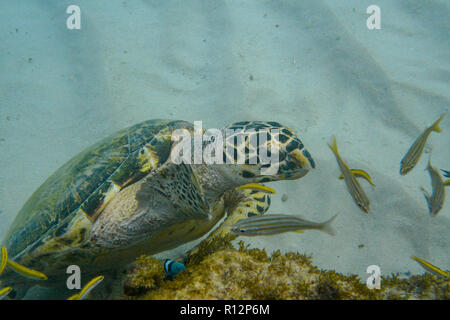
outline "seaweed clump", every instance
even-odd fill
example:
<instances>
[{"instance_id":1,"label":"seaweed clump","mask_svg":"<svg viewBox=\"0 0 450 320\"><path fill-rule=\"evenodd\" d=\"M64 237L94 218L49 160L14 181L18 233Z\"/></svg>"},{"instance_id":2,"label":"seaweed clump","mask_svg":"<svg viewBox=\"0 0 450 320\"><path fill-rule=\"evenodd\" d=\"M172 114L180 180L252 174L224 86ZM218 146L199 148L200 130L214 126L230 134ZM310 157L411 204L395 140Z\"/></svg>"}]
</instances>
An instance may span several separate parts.
<instances>
[{"instance_id":1,"label":"seaweed clump","mask_svg":"<svg viewBox=\"0 0 450 320\"><path fill-rule=\"evenodd\" d=\"M269 256L264 250L250 249L241 241L237 250L231 243L232 237L227 237L203 241L199 246L189 253L185 262L186 271L179 274L171 281L165 280L162 268L156 268L160 263L149 257L140 257L129 271L125 281L124 292L125 297L133 299L276 299L322 299L331 300L354 299L449 299L449 284L440 281L430 274L422 276L413 276L407 279L399 279L397 275L382 278L381 289L370 289L354 275L347 276L331 270L321 270L312 265L310 256L298 253L287 253L283 255L278 250Z\"/></svg>"},{"instance_id":2,"label":"seaweed clump","mask_svg":"<svg viewBox=\"0 0 450 320\"><path fill-rule=\"evenodd\" d=\"M129 271L130 275L126 277L123 286L123 294L126 296L138 296L143 294L149 291L154 290L159 288L163 282L164 278L164 269L160 262L156 259L150 256L142 255L134 262Z\"/></svg>"}]
</instances>

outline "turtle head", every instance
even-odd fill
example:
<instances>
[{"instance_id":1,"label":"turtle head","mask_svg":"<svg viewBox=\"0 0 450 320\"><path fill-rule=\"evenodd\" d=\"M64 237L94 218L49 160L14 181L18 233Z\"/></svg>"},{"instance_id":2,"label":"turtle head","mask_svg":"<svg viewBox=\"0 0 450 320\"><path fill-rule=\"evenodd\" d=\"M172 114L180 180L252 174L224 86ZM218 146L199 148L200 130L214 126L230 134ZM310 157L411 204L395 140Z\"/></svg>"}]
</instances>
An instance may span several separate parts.
<instances>
[{"instance_id":1,"label":"turtle head","mask_svg":"<svg viewBox=\"0 0 450 320\"><path fill-rule=\"evenodd\" d=\"M302 143L292 130L276 122L254 121L244 121L235 123L225 127L222 131L223 140L223 165L218 165L218 169L231 180L239 185L251 183L267 182L281 180L291 180L300 178L307 174L315 165L314 161L311 156Z\"/></svg>"}]
</instances>

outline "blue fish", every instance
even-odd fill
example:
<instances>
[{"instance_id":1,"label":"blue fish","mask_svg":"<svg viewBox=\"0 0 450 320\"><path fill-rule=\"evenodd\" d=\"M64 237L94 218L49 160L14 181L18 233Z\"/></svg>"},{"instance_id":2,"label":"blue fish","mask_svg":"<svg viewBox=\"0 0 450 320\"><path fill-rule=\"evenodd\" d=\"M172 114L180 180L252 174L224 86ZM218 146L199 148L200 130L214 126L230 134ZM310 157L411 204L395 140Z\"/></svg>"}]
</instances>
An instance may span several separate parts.
<instances>
[{"instance_id":1,"label":"blue fish","mask_svg":"<svg viewBox=\"0 0 450 320\"><path fill-rule=\"evenodd\" d=\"M441 170L444 174L445 177L450 177L450 171L448 171L441 169Z\"/></svg>"},{"instance_id":2,"label":"blue fish","mask_svg":"<svg viewBox=\"0 0 450 320\"><path fill-rule=\"evenodd\" d=\"M179 273L187 269L186 268L182 263L169 259L166 259L164 263L164 269L168 277L172 278Z\"/></svg>"}]
</instances>

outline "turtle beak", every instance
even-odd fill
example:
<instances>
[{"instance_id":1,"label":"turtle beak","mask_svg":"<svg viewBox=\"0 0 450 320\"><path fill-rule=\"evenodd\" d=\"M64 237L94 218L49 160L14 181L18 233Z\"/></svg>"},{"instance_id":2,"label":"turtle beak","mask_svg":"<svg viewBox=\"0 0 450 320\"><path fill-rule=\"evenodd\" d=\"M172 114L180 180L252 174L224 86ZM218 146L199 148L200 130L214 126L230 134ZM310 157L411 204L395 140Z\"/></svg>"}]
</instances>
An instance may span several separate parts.
<instances>
[{"instance_id":1,"label":"turtle beak","mask_svg":"<svg viewBox=\"0 0 450 320\"><path fill-rule=\"evenodd\" d=\"M306 175L312 169L316 167L314 161L310 155L305 149L299 150L301 149L297 149L290 152L289 157L289 161L294 165L291 171L287 173L284 179L288 180L292 180L300 178Z\"/></svg>"},{"instance_id":2,"label":"turtle beak","mask_svg":"<svg viewBox=\"0 0 450 320\"><path fill-rule=\"evenodd\" d=\"M315 163L308 151L305 149L301 150L296 150L292 151L292 158L300 167L301 168L305 170L309 170L315 168Z\"/></svg>"}]
</instances>

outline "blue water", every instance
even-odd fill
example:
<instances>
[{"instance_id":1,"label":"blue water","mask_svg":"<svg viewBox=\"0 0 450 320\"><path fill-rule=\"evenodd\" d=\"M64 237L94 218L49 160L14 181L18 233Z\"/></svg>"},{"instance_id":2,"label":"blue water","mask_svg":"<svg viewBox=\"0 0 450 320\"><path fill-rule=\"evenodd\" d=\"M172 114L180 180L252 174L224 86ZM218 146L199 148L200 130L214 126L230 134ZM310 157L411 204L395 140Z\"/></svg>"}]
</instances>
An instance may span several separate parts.
<instances>
[{"instance_id":1,"label":"blue water","mask_svg":"<svg viewBox=\"0 0 450 320\"><path fill-rule=\"evenodd\" d=\"M16 214L33 191L60 166L80 151L117 130L148 119L163 118L203 121L203 128L220 128L235 121L250 120L277 121L293 129L302 140L317 164L317 168L301 180L275 182L269 185L277 190L269 213L299 214L313 221L324 221L338 212L335 228L338 234L333 238L318 232L246 239L252 246L274 250L306 252L312 254L315 265L349 274L358 274L364 282L368 265L379 265L383 274L394 272L419 274L425 271L409 257L418 256L444 269L450 269L450 208L447 200L437 218L430 217L420 186L431 190L430 179L425 169L430 154L435 167L450 171L450 115L441 122L442 133L431 133L423 158L408 176L399 176L400 161L415 139L442 114L449 111L450 50L450 7L448 1L313 1L104 1L19 1L0 3L0 239L4 236ZM361 182L371 201L371 212L367 215L357 208L340 179L336 162L327 145L333 135L337 137L340 152L351 168L362 168L370 173L377 187ZM68 29L66 8L74 3L81 9L81 29ZM374 3L380 8L380 29L368 30L366 8ZM285 193L287 201L280 201Z\"/></svg>"}]
</instances>

